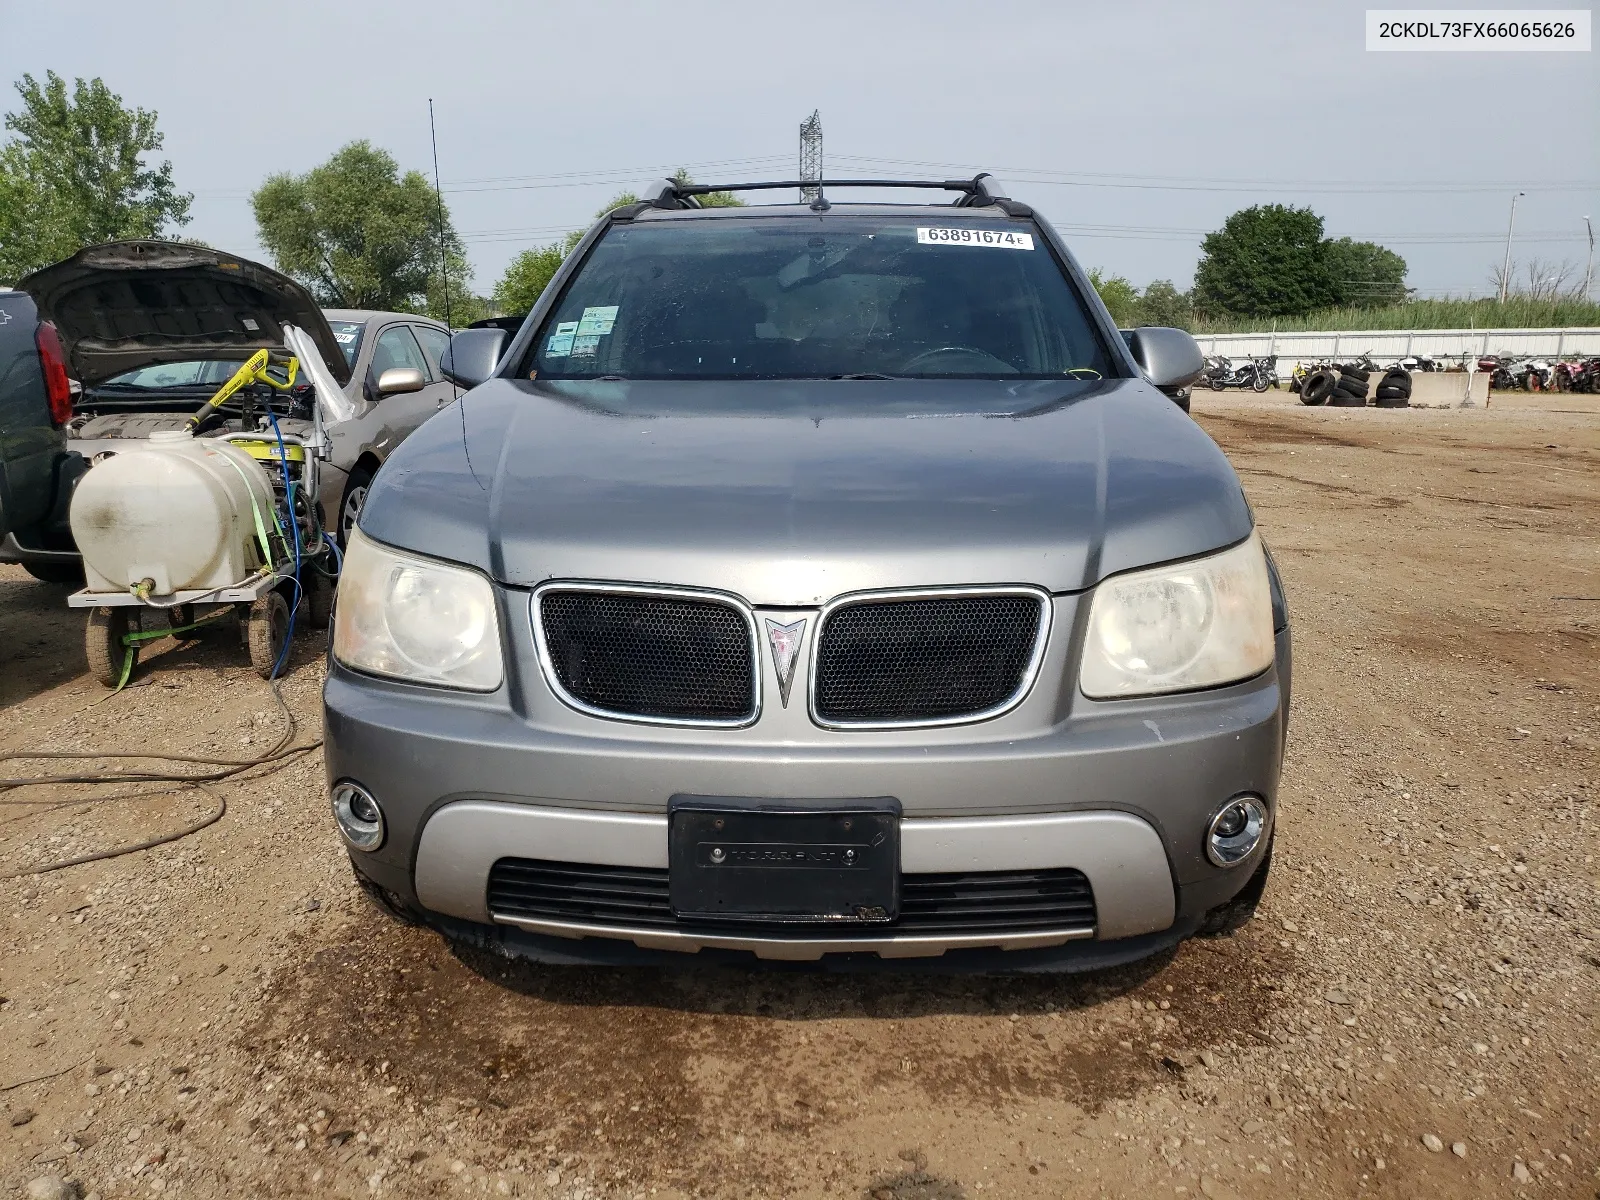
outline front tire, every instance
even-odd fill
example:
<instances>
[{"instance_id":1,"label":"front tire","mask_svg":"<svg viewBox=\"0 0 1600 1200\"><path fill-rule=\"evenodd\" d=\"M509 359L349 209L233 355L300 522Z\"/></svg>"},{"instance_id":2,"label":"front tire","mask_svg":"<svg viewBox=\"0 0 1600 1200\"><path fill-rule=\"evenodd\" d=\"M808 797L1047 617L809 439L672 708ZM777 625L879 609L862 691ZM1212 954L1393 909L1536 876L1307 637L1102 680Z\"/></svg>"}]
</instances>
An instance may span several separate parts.
<instances>
[{"instance_id":1,"label":"front tire","mask_svg":"<svg viewBox=\"0 0 1600 1200\"><path fill-rule=\"evenodd\" d=\"M27 573L35 579L45 583L70 585L81 587L85 584L84 570L81 563L43 562L23 562L22 566Z\"/></svg>"},{"instance_id":2,"label":"front tire","mask_svg":"<svg viewBox=\"0 0 1600 1200\"><path fill-rule=\"evenodd\" d=\"M1252 919L1263 895L1270 872L1272 853L1272 841L1268 845L1260 862L1242 890L1233 898L1208 912L1197 932L1197 936L1208 937L1231 936Z\"/></svg>"}]
</instances>

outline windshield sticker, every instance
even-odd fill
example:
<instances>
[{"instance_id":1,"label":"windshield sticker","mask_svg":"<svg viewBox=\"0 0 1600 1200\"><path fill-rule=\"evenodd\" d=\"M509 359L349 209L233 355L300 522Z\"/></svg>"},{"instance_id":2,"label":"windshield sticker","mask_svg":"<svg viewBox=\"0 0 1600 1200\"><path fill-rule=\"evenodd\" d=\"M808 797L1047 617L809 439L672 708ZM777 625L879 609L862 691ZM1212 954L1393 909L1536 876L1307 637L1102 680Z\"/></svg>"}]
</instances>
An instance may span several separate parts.
<instances>
[{"instance_id":1,"label":"windshield sticker","mask_svg":"<svg viewBox=\"0 0 1600 1200\"><path fill-rule=\"evenodd\" d=\"M582 357L594 357L597 353L601 335L575 335L571 348L571 356L575 358Z\"/></svg>"},{"instance_id":2,"label":"windshield sticker","mask_svg":"<svg viewBox=\"0 0 1600 1200\"><path fill-rule=\"evenodd\" d=\"M585 308L576 329L578 336L607 335L612 331L620 306L612 305Z\"/></svg>"},{"instance_id":3,"label":"windshield sticker","mask_svg":"<svg viewBox=\"0 0 1600 1200\"><path fill-rule=\"evenodd\" d=\"M561 322L556 326L555 330L548 339L545 353L547 357L567 357L572 351L574 337L578 328L578 322Z\"/></svg>"},{"instance_id":4,"label":"windshield sticker","mask_svg":"<svg viewBox=\"0 0 1600 1200\"><path fill-rule=\"evenodd\" d=\"M933 227L917 227L917 243L935 245L965 245L1033 251L1034 243L1031 234L1018 232L969 228Z\"/></svg>"}]
</instances>

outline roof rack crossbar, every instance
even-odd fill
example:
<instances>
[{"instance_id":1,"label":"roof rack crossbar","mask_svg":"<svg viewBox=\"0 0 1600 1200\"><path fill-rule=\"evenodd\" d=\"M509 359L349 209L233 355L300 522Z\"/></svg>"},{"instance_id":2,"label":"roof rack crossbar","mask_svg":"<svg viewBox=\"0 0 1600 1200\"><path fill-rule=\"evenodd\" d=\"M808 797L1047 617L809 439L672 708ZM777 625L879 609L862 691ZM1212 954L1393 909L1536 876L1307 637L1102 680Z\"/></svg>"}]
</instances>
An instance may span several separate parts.
<instances>
[{"instance_id":1,"label":"roof rack crossbar","mask_svg":"<svg viewBox=\"0 0 1600 1200\"><path fill-rule=\"evenodd\" d=\"M673 184L674 193L683 197L704 195L716 192L850 187L922 189L952 191L974 195L985 191L983 180L991 178L985 174L972 179L922 180L845 178L837 179L795 180L708 184Z\"/></svg>"},{"instance_id":2,"label":"roof rack crossbar","mask_svg":"<svg viewBox=\"0 0 1600 1200\"><path fill-rule=\"evenodd\" d=\"M698 208L700 197L714 193L797 189L880 188L935 190L960 193L954 203L957 207L997 206L1011 215L1028 216L1032 211L1029 207L1010 200L1006 188L987 171L968 179L922 180L859 178L763 181L736 183L682 184L673 179L661 179L645 189L641 204L612 214L616 219L629 219L648 208Z\"/></svg>"}]
</instances>

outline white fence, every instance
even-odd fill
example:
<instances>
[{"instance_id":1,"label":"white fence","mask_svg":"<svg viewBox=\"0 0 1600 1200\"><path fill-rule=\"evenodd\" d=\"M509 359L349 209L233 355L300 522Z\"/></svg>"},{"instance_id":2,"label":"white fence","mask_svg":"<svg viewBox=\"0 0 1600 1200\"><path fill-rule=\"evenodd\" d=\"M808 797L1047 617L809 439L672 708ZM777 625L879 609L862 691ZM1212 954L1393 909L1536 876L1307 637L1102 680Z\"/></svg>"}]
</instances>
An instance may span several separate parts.
<instances>
[{"instance_id":1,"label":"white fence","mask_svg":"<svg viewBox=\"0 0 1600 1200\"><path fill-rule=\"evenodd\" d=\"M1204 354L1237 358L1278 355L1281 369L1291 362L1355 358L1367 353L1382 363L1415 353L1446 359L1474 358L1488 354L1555 359L1567 356L1600 355L1600 328L1560 328L1552 329L1495 329L1473 330L1296 332L1196 335Z\"/></svg>"}]
</instances>

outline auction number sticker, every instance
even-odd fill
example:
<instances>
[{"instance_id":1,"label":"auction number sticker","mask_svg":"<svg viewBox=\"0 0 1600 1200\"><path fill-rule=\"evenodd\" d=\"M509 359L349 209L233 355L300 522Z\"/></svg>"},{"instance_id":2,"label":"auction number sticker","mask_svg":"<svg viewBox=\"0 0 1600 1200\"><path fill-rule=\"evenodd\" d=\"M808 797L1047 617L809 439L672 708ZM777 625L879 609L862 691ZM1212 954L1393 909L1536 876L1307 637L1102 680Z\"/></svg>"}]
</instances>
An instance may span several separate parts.
<instances>
[{"instance_id":1,"label":"auction number sticker","mask_svg":"<svg viewBox=\"0 0 1600 1200\"><path fill-rule=\"evenodd\" d=\"M967 227L917 227L917 243L935 245L964 245L1033 251L1034 243L1031 234L1013 231L980 229Z\"/></svg>"}]
</instances>

